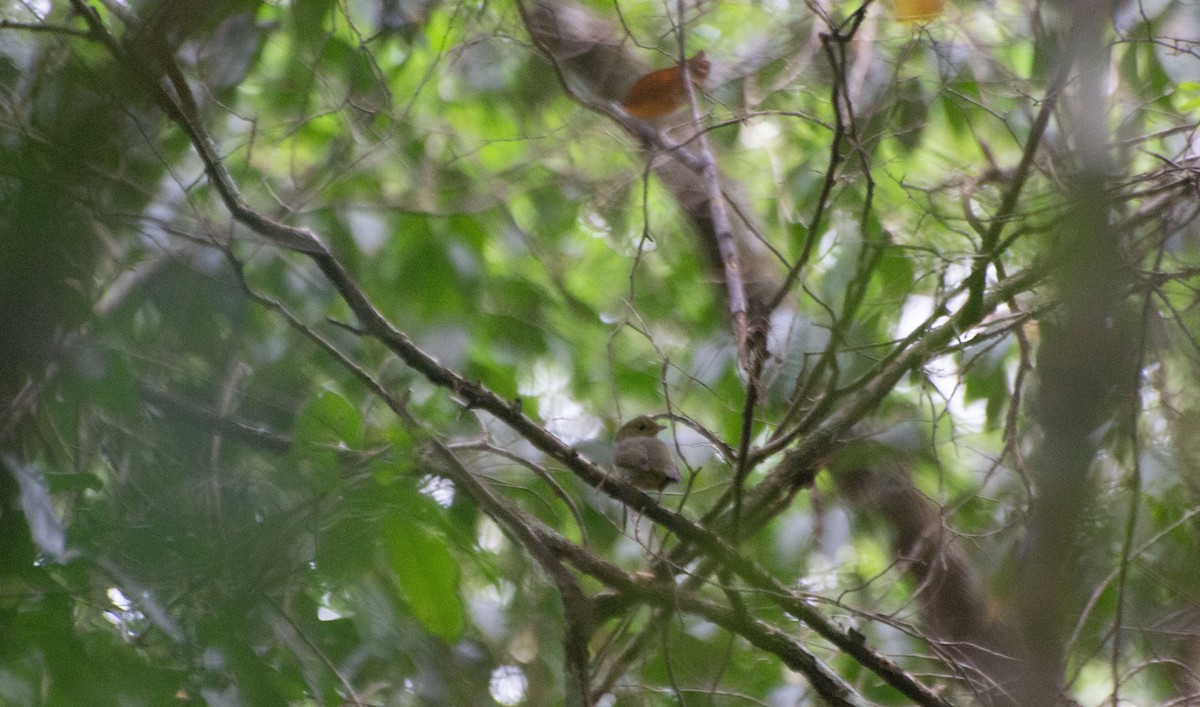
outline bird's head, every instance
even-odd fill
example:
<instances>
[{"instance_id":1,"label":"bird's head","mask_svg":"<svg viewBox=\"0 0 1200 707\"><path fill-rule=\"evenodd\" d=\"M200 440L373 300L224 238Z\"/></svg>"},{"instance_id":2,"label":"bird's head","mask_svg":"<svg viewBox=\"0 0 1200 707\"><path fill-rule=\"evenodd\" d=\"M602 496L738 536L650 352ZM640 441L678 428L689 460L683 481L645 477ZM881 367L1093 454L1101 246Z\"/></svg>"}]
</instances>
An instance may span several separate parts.
<instances>
[{"instance_id":1,"label":"bird's head","mask_svg":"<svg viewBox=\"0 0 1200 707\"><path fill-rule=\"evenodd\" d=\"M666 428L655 421L653 417L647 415L643 415L635 418L624 424L618 431L615 439L618 441L623 439L639 437L652 437L658 435L656 434Z\"/></svg>"}]
</instances>

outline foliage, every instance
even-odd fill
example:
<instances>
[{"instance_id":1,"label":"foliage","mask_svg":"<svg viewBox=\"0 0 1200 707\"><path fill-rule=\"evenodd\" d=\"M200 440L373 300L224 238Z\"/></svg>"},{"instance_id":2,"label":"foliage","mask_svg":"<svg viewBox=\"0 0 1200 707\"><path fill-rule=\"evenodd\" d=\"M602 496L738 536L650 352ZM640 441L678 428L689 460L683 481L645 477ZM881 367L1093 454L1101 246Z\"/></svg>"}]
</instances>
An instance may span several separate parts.
<instances>
[{"instance_id":1,"label":"foliage","mask_svg":"<svg viewBox=\"0 0 1200 707\"><path fill-rule=\"evenodd\" d=\"M427 0L58 3L0 2L0 401L0 704L41 704L735 704L1053 704L1060 691L1081 703L1181 704L1200 695L1200 557L1196 302L1200 15L1182 0L1146 4L977 2L919 3L928 24L898 22L889 3L439 3ZM619 422L659 412L685 480L651 498L604 474ZM703 50L712 64L697 104L648 124L617 107L640 76Z\"/></svg>"}]
</instances>

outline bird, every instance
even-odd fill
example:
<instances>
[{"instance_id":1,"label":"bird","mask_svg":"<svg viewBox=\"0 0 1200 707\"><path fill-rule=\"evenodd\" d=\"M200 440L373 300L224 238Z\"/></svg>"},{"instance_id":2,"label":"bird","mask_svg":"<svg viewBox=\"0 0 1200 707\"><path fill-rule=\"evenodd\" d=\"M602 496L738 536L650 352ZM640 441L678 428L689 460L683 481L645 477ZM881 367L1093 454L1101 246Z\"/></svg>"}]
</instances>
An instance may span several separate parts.
<instances>
[{"instance_id":1,"label":"bird","mask_svg":"<svg viewBox=\"0 0 1200 707\"><path fill-rule=\"evenodd\" d=\"M625 111L638 118L649 120L669 114L680 108L688 100L680 65L651 72L642 77L630 88L621 104ZM697 91L711 69L706 53L702 51L687 60L688 73Z\"/></svg>"},{"instance_id":2,"label":"bird","mask_svg":"<svg viewBox=\"0 0 1200 707\"><path fill-rule=\"evenodd\" d=\"M902 22L919 23L926 23L938 17L943 11L943 0L896 0L895 5L895 19Z\"/></svg>"},{"instance_id":3,"label":"bird","mask_svg":"<svg viewBox=\"0 0 1200 707\"><path fill-rule=\"evenodd\" d=\"M670 483L678 482L681 477L669 449L656 435L666 427L657 423L651 416L645 415L635 418L624 424L616 433L613 454L613 464L615 472L638 488L661 491Z\"/></svg>"}]
</instances>

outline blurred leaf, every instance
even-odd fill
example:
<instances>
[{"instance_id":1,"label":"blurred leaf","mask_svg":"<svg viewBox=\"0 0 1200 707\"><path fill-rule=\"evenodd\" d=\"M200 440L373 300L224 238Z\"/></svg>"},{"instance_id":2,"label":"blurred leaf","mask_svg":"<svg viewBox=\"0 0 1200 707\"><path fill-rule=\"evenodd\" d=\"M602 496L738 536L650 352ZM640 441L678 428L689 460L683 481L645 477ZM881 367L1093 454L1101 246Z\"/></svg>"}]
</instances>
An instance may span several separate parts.
<instances>
[{"instance_id":1,"label":"blurred leaf","mask_svg":"<svg viewBox=\"0 0 1200 707\"><path fill-rule=\"evenodd\" d=\"M220 91L232 88L241 83L250 69L261 45L263 31L259 27L252 12L232 14L221 22L210 41L206 43L201 53L200 60L204 64L206 78L213 89Z\"/></svg>"},{"instance_id":2,"label":"blurred leaf","mask_svg":"<svg viewBox=\"0 0 1200 707\"><path fill-rule=\"evenodd\" d=\"M926 128L928 109L927 111L928 100L924 95L921 81L914 77L903 82L895 89L897 93L892 124L897 139L908 151L920 144Z\"/></svg>"},{"instance_id":3,"label":"blurred leaf","mask_svg":"<svg viewBox=\"0 0 1200 707\"><path fill-rule=\"evenodd\" d=\"M998 429L1003 423L1002 416L1010 399L1010 394L1005 368L1009 346L998 345L974 352L969 349L964 352L964 359L971 362L965 374L967 401L986 400L986 417L988 429Z\"/></svg>"},{"instance_id":4,"label":"blurred leaf","mask_svg":"<svg viewBox=\"0 0 1200 707\"><path fill-rule=\"evenodd\" d=\"M944 93L939 97L946 123L957 136L968 134L970 123L967 115L965 111L958 100L950 94Z\"/></svg>"},{"instance_id":5,"label":"blurred leaf","mask_svg":"<svg viewBox=\"0 0 1200 707\"><path fill-rule=\"evenodd\" d=\"M294 11L291 15L290 27L300 45L306 48L323 44L326 37L327 19L336 4L334 0L296 0L292 6Z\"/></svg>"},{"instance_id":6,"label":"blurred leaf","mask_svg":"<svg viewBox=\"0 0 1200 707\"><path fill-rule=\"evenodd\" d=\"M310 462L332 483L338 469L337 450L355 450L361 448L361 417L355 408L342 396L328 390L321 393L309 403L297 420L295 428L295 446L292 453Z\"/></svg>"},{"instance_id":7,"label":"blurred leaf","mask_svg":"<svg viewBox=\"0 0 1200 707\"><path fill-rule=\"evenodd\" d=\"M904 248L886 247L883 252L876 268L882 291L882 297L887 301L899 303L910 293L915 279L916 269Z\"/></svg>"},{"instance_id":8,"label":"blurred leaf","mask_svg":"<svg viewBox=\"0 0 1200 707\"><path fill-rule=\"evenodd\" d=\"M71 558L67 550L65 528L54 507L46 481L40 470L33 466L20 463L16 458L8 454L3 454L0 458L7 470L16 480L20 489L20 504L33 540L40 552L56 562L65 562Z\"/></svg>"},{"instance_id":9,"label":"blurred leaf","mask_svg":"<svg viewBox=\"0 0 1200 707\"><path fill-rule=\"evenodd\" d=\"M361 419L356 409L343 397L331 391L323 391L305 409L298 420L295 433L297 442L315 446L325 446L338 445L353 449L360 446Z\"/></svg>"},{"instance_id":10,"label":"blurred leaf","mask_svg":"<svg viewBox=\"0 0 1200 707\"><path fill-rule=\"evenodd\" d=\"M430 631L448 643L453 643L461 636L465 626L465 611L459 592L459 571L457 563L442 540L428 533L422 527L403 516L392 516L382 530L385 549L398 583L415 616Z\"/></svg>"}]
</instances>

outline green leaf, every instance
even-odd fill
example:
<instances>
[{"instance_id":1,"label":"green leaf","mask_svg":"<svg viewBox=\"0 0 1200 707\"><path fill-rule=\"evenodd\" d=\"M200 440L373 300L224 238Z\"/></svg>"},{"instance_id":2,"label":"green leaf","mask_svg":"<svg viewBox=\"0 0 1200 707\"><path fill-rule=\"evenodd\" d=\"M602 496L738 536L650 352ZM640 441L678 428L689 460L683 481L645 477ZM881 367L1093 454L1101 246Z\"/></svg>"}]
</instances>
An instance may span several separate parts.
<instances>
[{"instance_id":1,"label":"green leaf","mask_svg":"<svg viewBox=\"0 0 1200 707\"><path fill-rule=\"evenodd\" d=\"M903 82L897 87L892 122L897 140L907 151L915 148L920 142L928 121L928 99L924 96L920 80L913 78ZM959 84L967 84L973 86L973 82L959 82Z\"/></svg>"},{"instance_id":2,"label":"green leaf","mask_svg":"<svg viewBox=\"0 0 1200 707\"><path fill-rule=\"evenodd\" d=\"M939 97L942 106L947 125L956 136L960 136L968 133L970 128L969 120L962 107L957 103L952 95L948 93L944 93Z\"/></svg>"},{"instance_id":3,"label":"green leaf","mask_svg":"<svg viewBox=\"0 0 1200 707\"><path fill-rule=\"evenodd\" d=\"M1185 81L1179 83L1177 89L1172 93L1176 98L1179 110L1187 112L1194 111L1200 108L1200 82Z\"/></svg>"},{"instance_id":4,"label":"green leaf","mask_svg":"<svg viewBox=\"0 0 1200 707\"><path fill-rule=\"evenodd\" d=\"M293 6L292 20L290 27L302 46L320 46L322 38L327 29L328 17L335 5L334 0L297 0Z\"/></svg>"},{"instance_id":5,"label":"green leaf","mask_svg":"<svg viewBox=\"0 0 1200 707\"><path fill-rule=\"evenodd\" d=\"M296 441L307 444L318 445L331 445L340 444L350 448L357 448L360 444L361 417L347 399L332 391L324 391L317 396L302 413L296 427Z\"/></svg>"},{"instance_id":6,"label":"green leaf","mask_svg":"<svg viewBox=\"0 0 1200 707\"><path fill-rule=\"evenodd\" d=\"M295 429L295 453L324 471L332 472L337 470L336 448L355 449L361 447L361 416L351 403L340 395L331 391L326 391L319 394L304 410L297 421Z\"/></svg>"},{"instance_id":7,"label":"green leaf","mask_svg":"<svg viewBox=\"0 0 1200 707\"><path fill-rule=\"evenodd\" d=\"M430 631L448 643L456 642L465 628L465 611L459 590L460 576L459 567L442 539L432 535L406 517L397 515L393 517L384 529L384 547L398 583L416 618Z\"/></svg>"},{"instance_id":8,"label":"green leaf","mask_svg":"<svg viewBox=\"0 0 1200 707\"><path fill-rule=\"evenodd\" d=\"M915 279L916 271L907 251L902 248L890 247L885 249L876 269L884 297L899 305L911 289Z\"/></svg>"}]
</instances>

